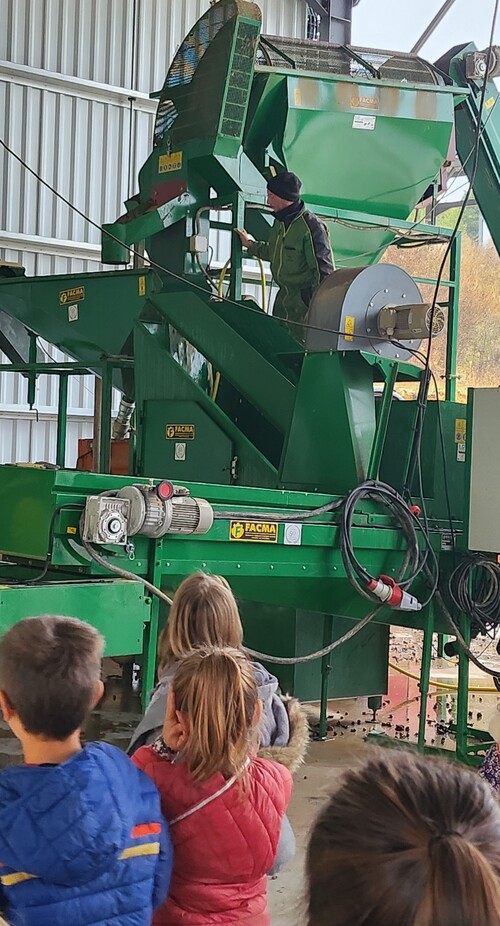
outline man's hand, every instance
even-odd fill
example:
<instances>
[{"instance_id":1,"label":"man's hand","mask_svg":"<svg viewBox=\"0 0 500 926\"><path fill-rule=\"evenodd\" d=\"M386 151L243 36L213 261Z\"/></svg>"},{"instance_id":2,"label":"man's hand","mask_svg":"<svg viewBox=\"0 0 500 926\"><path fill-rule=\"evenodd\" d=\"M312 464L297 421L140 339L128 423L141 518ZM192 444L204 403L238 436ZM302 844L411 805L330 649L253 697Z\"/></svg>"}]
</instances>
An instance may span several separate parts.
<instances>
[{"instance_id":1,"label":"man's hand","mask_svg":"<svg viewBox=\"0 0 500 926\"><path fill-rule=\"evenodd\" d=\"M248 248L252 240L248 234L245 229L234 228L234 232L239 236L242 243L243 247Z\"/></svg>"},{"instance_id":2,"label":"man's hand","mask_svg":"<svg viewBox=\"0 0 500 926\"><path fill-rule=\"evenodd\" d=\"M187 732L186 725L181 714L176 710L174 690L171 688L168 695L166 714L162 733L163 739L167 746L174 752L179 752L185 744L187 739Z\"/></svg>"}]
</instances>

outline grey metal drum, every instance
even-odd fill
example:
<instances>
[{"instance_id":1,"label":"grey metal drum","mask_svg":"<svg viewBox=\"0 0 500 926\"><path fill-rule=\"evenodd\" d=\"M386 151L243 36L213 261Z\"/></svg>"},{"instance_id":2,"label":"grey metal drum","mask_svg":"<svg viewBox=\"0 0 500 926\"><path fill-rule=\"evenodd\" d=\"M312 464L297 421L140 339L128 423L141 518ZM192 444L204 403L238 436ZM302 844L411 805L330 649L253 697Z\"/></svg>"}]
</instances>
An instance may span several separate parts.
<instances>
[{"instance_id":1,"label":"grey metal drum","mask_svg":"<svg viewBox=\"0 0 500 926\"><path fill-rule=\"evenodd\" d=\"M311 302L306 321L310 327L306 329L306 350L312 352L360 350L390 359L408 360L421 344L421 340L417 338L395 343L389 339L380 336L377 322L380 311L387 306L419 305L423 303L423 298L417 285L409 274L400 267L384 263L368 267L341 269L331 274L316 291Z\"/></svg>"}]
</instances>

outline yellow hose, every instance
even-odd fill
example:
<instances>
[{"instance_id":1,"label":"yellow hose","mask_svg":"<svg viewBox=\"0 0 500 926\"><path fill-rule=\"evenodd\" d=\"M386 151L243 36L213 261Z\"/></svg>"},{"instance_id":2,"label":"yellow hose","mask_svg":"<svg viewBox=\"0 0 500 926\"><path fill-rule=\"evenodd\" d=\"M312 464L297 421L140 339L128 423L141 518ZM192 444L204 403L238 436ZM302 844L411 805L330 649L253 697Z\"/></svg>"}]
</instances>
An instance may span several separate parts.
<instances>
[{"instance_id":1,"label":"yellow hose","mask_svg":"<svg viewBox=\"0 0 500 926\"><path fill-rule=\"evenodd\" d=\"M389 662L389 667L403 675L416 681L420 681L420 677L406 670L391 662ZM494 687L468 687L468 692L481 693L495 693L500 696L500 692ZM458 687L455 685L430 680L430 686L453 691L458 691Z\"/></svg>"},{"instance_id":2,"label":"yellow hose","mask_svg":"<svg viewBox=\"0 0 500 926\"><path fill-rule=\"evenodd\" d=\"M267 288L265 272L263 261L259 258L255 258L259 264L260 270L261 294L262 302L261 307L264 312L266 311L266 298ZM225 278L230 265L230 259L228 259L221 270L218 283L218 294L219 298L223 298L223 290Z\"/></svg>"},{"instance_id":3,"label":"yellow hose","mask_svg":"<svg viewBox=\"0 0 500 926\"><path fill-rule=\"evenodd\" d=\"M219 298L223 298L223 288L226 274L228 269L230 265L230 259L228 259L224 265L221 271L219 276L218 287L218 294Z\"/></svg>"},{"instance_id":4,"label":"yellow hose","mask_svg":"<svg viewBox=\"0 0 500 926\"><path fill-rule=\"evenodd\" d=\"M220 382L220 373L218 370L215 374L214 383L211 395L212 401L216 402L215 401L217 397L218 390Z\"/></svg>"}]
</instances>

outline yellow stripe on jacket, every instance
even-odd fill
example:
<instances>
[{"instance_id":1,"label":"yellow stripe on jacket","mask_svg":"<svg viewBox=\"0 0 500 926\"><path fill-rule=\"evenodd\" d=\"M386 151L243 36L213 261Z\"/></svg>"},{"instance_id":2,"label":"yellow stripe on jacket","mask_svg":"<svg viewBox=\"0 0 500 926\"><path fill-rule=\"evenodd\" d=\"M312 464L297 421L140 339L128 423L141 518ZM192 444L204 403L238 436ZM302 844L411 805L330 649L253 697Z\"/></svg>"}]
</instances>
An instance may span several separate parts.
<instances>
[{"instance_id":1,"label":"yellow stripe on jacket","mask_svg":"<svg viewBox=\"0 0 500 926\"><path fill-rule=\"evenodd\" d=\"M128 847L120 854L119 859L123 860L134 857L157 855L160 853L160 842L152 842ZM38 878L38 876L25 872L15 872L0 876L1 884L6 887L10 887L28 880Z\"/></svg>"}]
</instances>

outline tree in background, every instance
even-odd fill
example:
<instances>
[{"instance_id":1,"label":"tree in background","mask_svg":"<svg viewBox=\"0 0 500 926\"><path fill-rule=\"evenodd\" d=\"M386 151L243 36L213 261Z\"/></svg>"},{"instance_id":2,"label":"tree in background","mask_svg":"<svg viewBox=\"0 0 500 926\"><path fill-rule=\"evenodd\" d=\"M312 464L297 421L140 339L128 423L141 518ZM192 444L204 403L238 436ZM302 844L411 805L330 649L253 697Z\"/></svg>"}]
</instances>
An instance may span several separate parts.
<instances>
[{"instance_id":1,"label":"tree in background","mask_svg":"<svg viewBox=\"0 0 500 926\"><path fill-rule=\"evenodd\" d=\"M477 244L481 244L480 235L480 228L481 218L480 211L477 205L471 205L466 208L460 225L460 229L463 234ZM459 207L453 207L440 214L437 223L440 227L454 228L456 224L459 214Z\"/></svg>"},{"instance_id":2,"label":"tree in background","mask_svg":"<svg viewBox=\"0 0 500 926\"><path fill-rule=\"evenodd\" d=\"M465 402L467 386L500 386L500 279L498 255L493 245L481 247L465 234L462 241L457 369L459 377L457 392L460 400ZM427 245L419 248L390 248L384 256L384 261L399 265L414 277L436 278L447 245ZM444 393L444 382L441 378L445 371L446 334L444 331L433 343L431 358L432 368ZM432 302L434 287L427 285L420 285L424 300ZM445 303L449 297L447 287L441 287L438 302ZM447 269L443 275L443 279L449 279Z\"/></svg>"}]
</instances>

